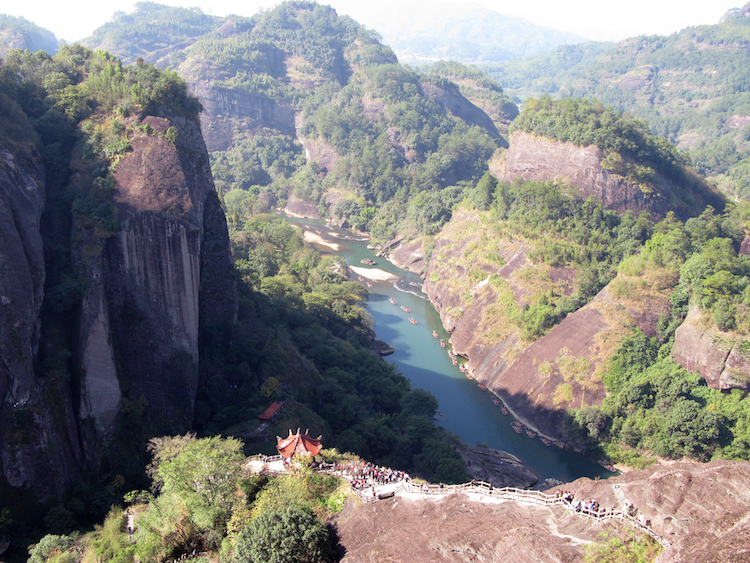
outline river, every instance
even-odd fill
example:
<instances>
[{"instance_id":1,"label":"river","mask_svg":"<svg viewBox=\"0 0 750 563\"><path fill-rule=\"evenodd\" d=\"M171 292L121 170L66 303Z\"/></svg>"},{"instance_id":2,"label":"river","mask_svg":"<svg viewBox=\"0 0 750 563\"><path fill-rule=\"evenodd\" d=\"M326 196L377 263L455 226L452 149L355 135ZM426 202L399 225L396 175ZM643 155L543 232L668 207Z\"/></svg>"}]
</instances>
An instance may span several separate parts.
<instances>
[{"instance_id":1,"label":"river","mask_svg":"<svg viewBox=\"0 0 750 563\"><path fill-rule=\"evenodd\" d=\"M492 395L467 378L451 361L446 351L432 335L434 329L447 343L450 336L443 328L438 314L422 291L420 278L393 265L383 258L376 258L374 251L367 249L368 241L355 236L351 231L330 226L323 221L286 217L291 223L313 231L321 238L320 243L312 245L319 251L340 256L346 259L349 265L359 268L377 268L399 277L393 281L371 281L367 308L374 321L374 329L377 337L391 345L396 351L385 359L392 363L417 387L431 392L439 401L439 413L436 419L437 423L469 445L481 444L511 453L521 459L539 478L540 482L547 478L568 482L580 477L605 478L613 475L591 459L551 446L546 446L538 439L530 439L525 433L517 434L511 426L512 417L503 415L501 411L492 401ZM370 267L359 262L364 258L374 259L378 264ZM408 321L410 317L417 321L417 326ZM325 244L339 245L337 250ZM403 312L401 306L408 308L410 313ZM394 299L398 304L393 305L388 298Z\"/></svg>"}]
</instances>

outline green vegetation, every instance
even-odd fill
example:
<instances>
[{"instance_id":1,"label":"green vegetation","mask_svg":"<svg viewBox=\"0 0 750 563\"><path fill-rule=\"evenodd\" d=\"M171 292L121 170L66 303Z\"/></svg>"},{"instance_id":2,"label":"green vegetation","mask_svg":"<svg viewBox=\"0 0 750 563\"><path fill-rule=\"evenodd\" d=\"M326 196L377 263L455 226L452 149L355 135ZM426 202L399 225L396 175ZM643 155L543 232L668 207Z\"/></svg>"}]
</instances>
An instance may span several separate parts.
<instances>
[{"instance_id":1,"label":"green vegetation","mask_svg":"<svg viewBox=\"0 0 750 563\"><path fill-rule=\"evenodd\" d=\"M591 448L602 447L611 458L631 465L642 465L650 454L671 458L689 457L704 460L715 458L750 459L750 403L746 393L736 389L728 393L708 388L704 379L683 369L672 361L671 354L675 329L682 323L690 306L698 308L703 316L703 323L719 334L731 345L745 340L750 329L748 310L750 306L750 261L736 252L743 235L742 224L744 206L720 216L708 209L700 216L682 223L669 216L654 227L654 233L637 256L633 255L620 265L620 278L641 279L644 285L658 285L670 291L670 311L659 319L657 336L649 338L638 330L623 340L603 378L609 394L601 408L590 407L574 412L574 423L587 438Z\"/></svg>"},{"instance_id":2,"label":"green vegetation","mask_svg":"<svg viewBox=\"0 0 750 563\"><path fill-rule=\"evenodd\" d=\"M259 134L249 138L239 125L229 148L211 153L212 169L221 195L233 189L251 190L254 195L269 194L269 199L283 204L291 193L318 205L325 215L333 214L383 242L398 232L436 232L450 217L451 208L460 198L460 191L477 181L487 169L487 160L499 146L508 146L488 120L481 126L454 116L435 99L425 94L423 83L436 84L452 96L464 95L486 109L503 131L518 111L499 86L473 69L454 63L437 65L429 75L422 75L399 65L392 51L379 42L377 36L349 18L338 16L333 9L306 1L288 2L250 18L231 17L224 22L192 10L140 3L132 15L118 14L116 21L101 27L87 43L92 46L103 45L128 62L139 56L159 57L157 51L167 45L176 45L190 36L196 39L190 47L174 51L161 64L173 66L190 80L209 80L215 87L232 90L238 95L249 95L264 107L289 106L301 114L303 122L296 127L309 148L328 154L324 167L304 161L300 145L285 126L265 120L256 124ZM346 195L334 211L325 204L325 194L332 190ZM459 87L450 82L451 77L460 81Z\"/></svg>"},{"instance_id":3,"label":"green vegetation","mask_svg":"<svg viewBox=\"0 0 750 563\"><path fill-rule=\"evenodd\" d=\"M148 56L151 51L180 43L212 31L217 27L218 18L205 15L198 9L170 7L152 2L136 2L134 14L126 14L122 12L115 12L112 20L94 31L93 36L83 43L93 47L105 41L110 45L108 50L130 64L140 57Z\"/></svg>"},{"instance_id":4,"label":"green vegetation","mask_svg":"<svg viewBox=\"0 0 750 563\"><path fill-rule=\"evenodd\" d=\"M509 318L507 309L502 315L514 321L521 330L522 339L533 339L545 333L569 313L583 306L615 276L617 266L624 257L638 250L650 235L653 225L645 213L636 218L631 212L621 216L602 208L601 203L590 198L584 202L577 198L569 187L540 182L499 182L490 194L491 183L484 178L470 198L484 208L488 208L488 229L499 239L520 238L533 245L529 256L537 266L524 282L523 277L518 282L530 284L531 304ZM566 292L551 284L543 285L542 266L554 268L573 268L576 273L575 291ZM499 264L495 261L487 261L486 275L490 275ZM517 307L512 296L507 303L513 308Z\"/></svg>"},{"instance_id":5,"label":"green vegetation","mask_svg":"<svg viewBox=\"0 0 750 563\"><path fill-rule=\"evenodd\" d=\"M519 113L518 107L504 92L499 83L494 81L476 67L463 65L453 61L440 61L430 66L429 70L428 79L435 84L444 87L451 88L453 82L457 85L460 92L463 96L482 109L495 122L502 135L507 134L507 126Z\"/></svg>"},{"instance_id":6,"label":"green vegetation","mask_svg":"<svg viewBox=\"0 0 750 563\"><path fill-rule=\"evenodd\" d=\"M324 524L318 521L312 513L303 509L291 507L286 507L276 511L263 513L242 530L237 540L236 559L237 563L294 563L302 561L313 563L324 563L336 560L334 548Z\"/></svg>"},{"instance_id":7,"label":"green vegetation","mask_svg":"<svg viewBox=\"0 0 750 563\"><path fill-rule=\"evenodd\" d=\"M586 549L584 563L651 563L658 557L662 550L658 543L649 536L644 534L637 534L631 531L624 539L617 537L611 537L603 534L603 542L591 543Z\"/></svg>"},{"instance_id":8,"label":"green vegetation","mask_svg":"<svg viewBox=\"0 0 750 563\"><path fill-rule=\"evenodd\" d=\"M335 477L314 473L305 465L280 477L254 476L242 469L242 442L216 437L196 439L194 435L154 438L148 446L153 458L149 471L153 479L151 491L134 491L126 495L128 510L113 506L100 526L85 534L47 535L29 549L30 561L37 563L70 563L77 561L113 561L119 563L174 560L205 561L219 557L223 560L258 562L265 561L287 562L300 561L323 562L335 560L334 541L324 523L349 489L346 483ZM127 533L128 514L136 526L132 537Z\"/></svg>"},{"instance_id":9,"label":"green vegetation","mask_svg":"<svg viewBox=\"0 0 750 563\"><path fill-rule=\"evenodd\" d=\"M554 49L542 54L515 59L500 63L482 63L477 65L480 70L485 72L494 80L503 85L509 96L519 103L528 98L540 97L545 94L556 95L571 78L578 75L591 65L595 64L604 54L613 49L614 44L607 42L587 42L568 45L560 45Z\"/></svg>"},{"instance_id":10,"label":"green vegetation","mask_svg":"<svg viewBox=\"0 0 750 563\"><path fill-rule=\"evenodd\" d=\"M304 427L324 436L326 445L358 454L369 461L415 473L434 481L459 482L467 478L463 461L455 452L450 437L431 422L437 408L433 396L412 390L404 377L368 350L373 337L362 302L368 297L362 284L348 281L348 265L338 257L322 256L304 245L299 233L279 216L252 214L258 202L249 191L233 190L225 198L240 293L240 317L233 346L220 349L208 345L204 351L203 373L196 402L195 429L205 434L244 432L258 423L252 420L272 400L287 400L279 422L269 430L269 435L285 434L289 428ZM273 453L268 444L261 441L248 446Z\"/></svg>"}]
</instances>

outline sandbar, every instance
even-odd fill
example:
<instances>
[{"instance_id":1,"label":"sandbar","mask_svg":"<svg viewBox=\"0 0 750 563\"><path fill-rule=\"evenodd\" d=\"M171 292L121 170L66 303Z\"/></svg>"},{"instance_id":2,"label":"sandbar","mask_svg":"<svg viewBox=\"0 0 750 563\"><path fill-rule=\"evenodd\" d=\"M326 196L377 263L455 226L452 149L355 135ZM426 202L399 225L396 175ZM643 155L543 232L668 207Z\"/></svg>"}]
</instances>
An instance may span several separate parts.
<instances>
[{"instance_id":1,"label":"sandbar","mask_svg":"<svg viewBox=\"0 0 750 563\"><path fill-rule=\"evenodd\" d=\"M310 243L316 244L328 247L336 251L340 250L340 245L336 243L329 242L319 235L315 233L308 231L304 231L304 240Z\"/></svg>"},{"instance_id":2,"label":"sandbar","mask_svg":"<svg viewBox=\"0 0 750 563\"><path fill-rule=\"evenodd\" d=\"M377 268L366 268L353 266L349 266L349 269L358 275L372 280L381 281L388 281L398 279L398 276Z\"/></svg>"}]
</instances>

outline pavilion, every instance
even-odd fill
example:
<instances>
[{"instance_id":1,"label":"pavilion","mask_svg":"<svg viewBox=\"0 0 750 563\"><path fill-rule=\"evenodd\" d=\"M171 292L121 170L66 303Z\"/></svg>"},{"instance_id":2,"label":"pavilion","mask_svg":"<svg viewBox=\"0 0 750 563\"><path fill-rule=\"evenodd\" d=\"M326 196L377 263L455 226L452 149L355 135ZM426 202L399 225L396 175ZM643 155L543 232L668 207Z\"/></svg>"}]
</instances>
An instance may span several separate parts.
<instances>
[{"instance_id":1,"label":"pavilion","mask_svg":"<svg viewBox=\"0 0 750 563\"><path fill-rule=\"evenodd\" d=\"M302 435L299 428L296 434L293 434L290 428L288 437L284 439L277 436L277 449L279 453L284 459L285 463L291 462L293 456L305 457L318 455L321 450L321 435L316 439L309 437L308 430Z\"/></svg>"}]
</instances>

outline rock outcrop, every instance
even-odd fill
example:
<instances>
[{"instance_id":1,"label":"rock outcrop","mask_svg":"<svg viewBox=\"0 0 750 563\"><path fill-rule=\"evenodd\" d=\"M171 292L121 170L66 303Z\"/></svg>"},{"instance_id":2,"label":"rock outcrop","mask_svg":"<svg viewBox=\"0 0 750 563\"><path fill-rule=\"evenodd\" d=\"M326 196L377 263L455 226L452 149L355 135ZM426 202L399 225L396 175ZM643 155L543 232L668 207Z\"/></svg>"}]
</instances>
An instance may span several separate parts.
<instances>
[{"instance_id":1,"label":"rock outcrop","mask_svg":"<svg viewBox=\"0 0 750 563\"><path fill-rule=\"evenodd\" d=\"M0 247L0 306L2 310L0 325L0 394L8 403L23 404L27 402L34 381L33 362L39 340L39 315L42 305L45 275L43 248L39 225L45 201L44 186L44 174L39 155L0 146Z\"/></svg>"},{"instance_id":2,"label":"rock outcrop","mask_svg":"<svg viewBox=\"0 0 750 563\"><path fill-rule=\"evenodd\" d=\"M115 376L112 366L119 364L117 377L108 377L106 386L113 391L118 387L133 398L142 396L146 401L155 425L189 426L198 381L199 331L204 326L231 325L236 315L235 289L231 284L231 263L226 226L213 185L207 155L197 123L181 118L150 117L142 120L160 135L141 135L130 139L133 150L122 157L115 171L115 200L121 224L120 232L106 240L101 263L101 280L91 280L87 302L101 286L105 300L98 300L99 318L110 318L109 339L113 353L107 372ZM105 393L93 411L84 413L94 417L103 429L111 426L109 415L116 393L109 395ZM92 385L103 385L101 371L84 368L84 392ZM177 144L173 144L163 136L170 126L176 126L179 132ZM100 357L106 356L103 338L99 338Z\"/></svg>"},{"instance_id":3,"label":"rock outcrop","mask_svg":"<svg viewBox=\"0 0 750 563\"><path fill-rule=\"evenodd\" d=\"M573 144L540 137L521 131L516 131L511 136L509 149L499 158L490 162L490 172L499 179L511 181L517 178L529 181L548 181L565 183L578 189L577 195L583 199L594 195L605 207L621 213L630 210L637 214L646 210L653 218L661 218L669 211L673 211L683 219L699 214L709 205L722 210L726 201L709 184L690 169L683 169L679 180L657 172L652 179L652 185L642 188L607 170L602 165L603 151L595 146L580 147Z\"/></svg>"},{"instance_id":4,"label":"rock outcrop","mask_svg":"<svg viewBox=\"0 0 750 563\"><path fill-rule=\"evenodd\" d=\"M0 457L2 464L1 482L15 488L35 487L34 494L41 498L47 497L73 481L78 474L77 464L81 453L77 438L71 396L54 396L55 376L50 372L39 378L34 366L41 338L41 312L46 274L40 222L45 203L45 175L40 156L34 149L5 145L0 147L0 312Z\"/></svg>"},{"instance_id":5,"label":"rock outcrop","mask_svg":"<svg viewBox=\"0 0 750 563\"><path fill-rule=\"evenodd\" d=\"M711 322L708 327L702 320L703 314L694 306L681 326L676 329L672 355L673 359L689 371L695 371L705 378L710 387L723 390L734 388L750 389L750 348L746 339L734 337L731 333L722 333Z\"/></svg>"},{"instance_id":6,"label":"rock outcrop","mask_svg":"<svg viewBox=\"0 0 750 563\"><path fill-rule=\"evenodd\" d=\"M445 88L437 86L428 82L422 81L421 86L425 95L435 100L446 112L459 118L468 124L478 126L485 130L489 135L496 139L501 139L500 134L495 124L489 116L481 109L468 100L458 91L458 87L454 85ZM502 146L507 146L504 141Z\"/></svg>"},{"instance_id":7,"label":"rock outcrop","mask_svg":"<svg viewBox=\"0 0 750 563\"><path fill-rule=\"evenodd\" d=\"M249 94L241 90L222 87L205 80L189 79L192 73L187 70L188 82L192 93L200 99L205 110L201 115L201 127L208 151L218 151L225 150L234 144L236 131L240 130L247 134L257 134L269 129L291 136L295 136L294 110L292 106L263 96Z\"/></svg>"},{"instance_id":8,"label":"rock outcrop","mask_svg":"<svg viewBox=\"0 0 750 563\"><path fill-rule=\"evenodd\" d=\"M342 561L372 562L404 560L414 563L468 561L498 562L517 561L573 562L583 560L588 545L607 542L609 537L625 537L632 528L612 520L602 523L570 513L561 507L534 506L513 501L479 502L460 493L445 497L421 498L398 497L373 504L347 505L334 523L345 554ZM623 510L626 502L632 503L643 521L649 520L653 530L672 544L658 556L657 563L719 563L747 561L750 557L750 464L743 462L718 461L705 464L684 462L650 468L603 480L581 479L558 488L573 492L577 499L596 499L602 508Z\"/></svg>"},{"instance_id":9,"label":"rock outcrop","mask_svg":"<svg viewBox=\"0 0 750 563\"><path fill-rule=\"evenodd\" d=\"M289 215L297 217L320 219L321 217L318 208L318 206L302 199L292 193L290 193L287 199L284 211Z\"/></svg>"},{"instance_id":10,"label":"rock outcrop","mask_svg":"<svg viewBox=\"0 0 750 563\"><path fill-rule=\"evenodd\" d=\"M549 181L565 183L578 188L580 197L584 199L593 195L607 208L621 213L629 209L637 214L642 211L647 211L657 216L663 216L669 209L668 202L663 196L654 193L646 194L637 187L628 183L621 177L607 171L601 166L602 150L595 146L579 147L573 144L539 137L518 130L511 135L510 146L503 160L491 167L491 173L499 179L511 181L518 178L528 181ZM659 182L667 182L664 178Z\"/></svg>"},{"instance_id":11,"label":"rock outcrop","mask_svg":"<svg viewBox=\"0 0 750 563\"><path fill-rule=\"evenodd\" d=\"M536 484L538 480L537 476L516 457L509 453L491 448L480 446L471 447L461 444L457 449L467 464L467 471L473 479L490 484L495 487L511 487L527 489Z\"/></svg>"},{"instance_id":12,"label":"rock outcrop","mask_svg":"<svg viewBox=\"0 0 750 563\"><path fill-rule=\"evenodd\" d=\"M606 395L601 374L622 336L622 326L637 326L650 336L654 336L659 315L667 310L668 300L665 291L639 285L638 296L615 292L607 286L587 305L569 315L540 339L526 341L521 338L521 328L514 319L524 304L529 303L534 292L551 290L560 295L572 295L577 282L575 270L532 263L528 256L531 248L528 243L500 237L487 228L480 214L458 213L435 239L430 263L425 273L424 290L440 315L443 326L451 333L450 344L456 353L469 359L466 365L476 379L500 396L516 417L543 434L564 441L563 416L566 408L600 404Z\"/></svg>"},{"instance_id":13,"label":"rock outcrop","mask_svg":"<svg viewBox=\"0 0 750 563\"><path fill-rule=\"evenodd\" d=\"M231 272L231 260L226 223L212 181L207 154L197 119L163 115L142 118L152 133L133 128L129 141L133 150L121 156L114 173L114 198L120 227L105 239L72 218L71 257L79 277L76 287L85 287L82 300L66 327L53 323L40 335L46 264L39 221L46 201L43 166L34 151L0 150L0 237L0 296L4 318L0 325L0 420L0 440L4 479L10 486L27 488L42 499L60 492L82 471L97 470L117 425L122 423L123 400L144 406L140 432L162 432L190 427L197 386L200 342L229 335L237 313L237 296ZM171 126L179 132L175 143L167 139L166 133ZM44 342L45 360L37 363L39 343Z\"/></svg>"}]
</instances>

